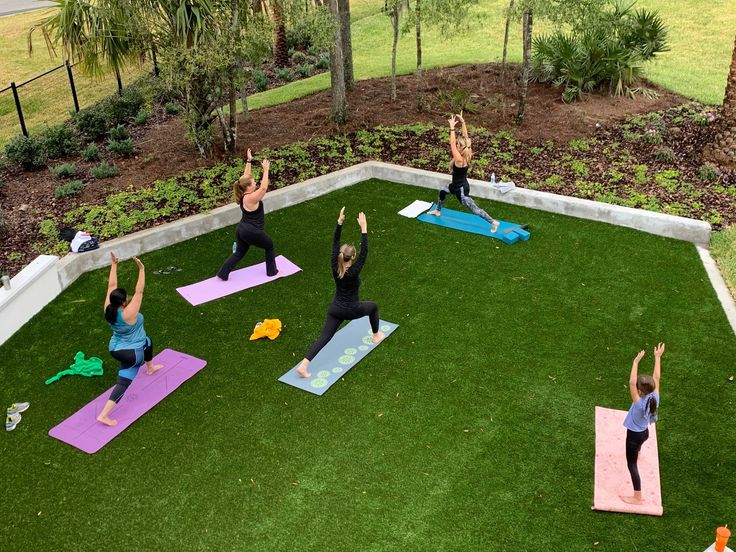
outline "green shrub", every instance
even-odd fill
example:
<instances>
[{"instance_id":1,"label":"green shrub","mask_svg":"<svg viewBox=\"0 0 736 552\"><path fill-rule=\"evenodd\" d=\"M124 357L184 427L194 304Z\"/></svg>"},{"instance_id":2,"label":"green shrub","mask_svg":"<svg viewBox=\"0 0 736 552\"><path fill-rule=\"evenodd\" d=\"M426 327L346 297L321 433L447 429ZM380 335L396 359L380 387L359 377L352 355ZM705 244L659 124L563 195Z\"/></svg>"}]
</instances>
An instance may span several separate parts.
<instances>
[{"instance_id":1,"label":"green shrub","mask_svg":"<svg viewBox=\"0 0 736 552\"><path fill-rule=\"evenodd\" d=\"M92 176L98 179L103 179L113 177L119 175L119 169L113 164L111 164L106 161L102 161L100 164L90 169L90 172Z\"/></svg>"},{"instance_id":2,"label":"green shrub","mask_svg":"<svg viewBox=\"0 0 736 552\"><path fill-rule=\"evenodd\" d=\"M123 90L122 96L114 95L101 102L106 116L106 121L109 128L123 123L129 118L135 117L144 105L145 101L142 93L136 87L130 86Z\"/></svg>"},{"instance_id":3,"label":"green shrub","mask_svg":"<svg viewBox=\"0 0 736 552\"><path fill-rule=\"evenodd\" d=\"M39 168L45 165L48 158L44 141L41 137L35 136L27 137L23 135L17 135L8 142L5 149L5 155L9 163L27 170L32 169Z\"/></svg>"},{"instance_id":4,"label":"green shrub","mask_svg":"<svg viewBox=\"0 0 736 552\"><path fill-rule=\"evenodd\" d=\"M707 164L702 166L698 168L698 176L701 181L708 182L712 182L717 180L719 175L718 171L712 166Z\"/></svg>"},{"instance_id":5,"label":"green shrub","mask_svg":"<svg viewBox=\"0 0 736 552\"><path fill-rule=\"evenodd\" d=\"M289 82L293 79L293 75L290 69L286 68L280 68L276 69L276 77L283 81Z\"/></svg>"},{"instance_id":6,"label":"green shrub","mask_svg":"<svg viewBox=\"0 0 736 552\"><path fill-rule=\"evenodd\" d=\"M295 68L296 73L300 75L301 77L306 78L311 76L314 72L314 66L309 63L305 63L300 65Z\"/></svg>"},{"instance_id":7,"label":"green shrub","mask_svg":"<svg viewBox=\"0 0 736 552\"><path fill-rule=\"evenodd\" d=\"M138 126L144 125L147 121L149 116L149 114L145 109L141 109L136 116L133 121L134 124Z\"/></svg>"},{"instance_id":8,"label":"green shrub","mask_svg":"<svg viewBox=\"0 0 736 552\"><path fill-rule=\"evenodd\" d=\"M660 147L655 151L655 156L658 160L663 162L672 163L676 161L676 157L674 152L671 148L667 147Z\"/></svg>"},{"instance_id":9,"label":"green shrub","mask_svg":"<svg viewBox=\"0 0 736 552\"><path fill-rule=\"evenodd\" d=\"M110 140L117 141L124 140L130 138L130 134L124 125L120 124L110 130Z\"/></svg>"},{"instance_id":10,"label":"green shrub","mask_svg":"<svg viewBox=\"0 0 736 552\"><path fill-rule=\"evenodd\" d=\"M326 56L321 56L317 62L316 61L315 67L316 69L321 70L328 69L329 67L329 57L325 55Z\"/></svg>"},{"instance_id":11,"label":"green shrub","mask_svg":"<svg viewBox=\"0 0 736 552\"><path fill-rule=\"evenodd\" d=\"M73 116L72 121L76 127L78 132L87 140L96 140L105 135L108 128L104 112L98 105L81 110Z\"/></svg>"},{"instance_id":12,"label":"green shrub","mask_svg":"<svg viewBox=\"0 0 736 552\"><path fill-rule=\"evenodd\" d=\"M296 50L291 56L291 61L293 65L299 65L305 63L308 59L306 54L302 51Z\"/></svg>"},{"instance_id":13,"label":"green shrub","mask_svg":"<svg viewBox=\"0 0 736 552\"><path fill-rule=\"evenodd\" d=\"M58 178L70 178L76 175L76 169L74 164L70 163L63 163L50 168L53 175Z\"/></svg>"},{"instance_id":14,"label":"green shrub","mask_svg":"<svg viewBox=\"0 0 736 552\"><path fill-rule=\"evenodd\" d=\"M180 113L181 113L182 109L181 105L179 103L175 102L167 102L164 107L166 113L170 115L176 115Z\"/></svg>"},{"instance_id":15,"label":"green shrub","mask_svg":"<svg viewBox=\"0 0 736 552\"><path fill-rule=\"evenodd\" d=\"M669 49L666 42L667 31L658 13L645 10L634 10L631 6L618 9L608 17L603 17L598 25L581 25L569 32L558 31L550 35L539 35L533 39L532 76L537 80L563 88L562 99L567 102L578 100L585 94L606 86L611 95L633 95L637 92L650 92L636 87L636 83L643 77L642 63Z\"/></svg>"},{"instance_id":16,"label":"green shrub","mask_svg":"<svg viewBox=\"0 0 736 552\"><path fill-rule=\"evenodd\" d=\"M265 91L268 87L268 81L267 76L265 72L260 70L253 70L251 78L254 88L259 92Z\"/></svg>"},{"instance_id":17,"label":"green shrub","mask_svg":"<svg viewBox=\"0 0 736 552\"><path fill-rule=\"evenodd\" d=\"M82 158L86 161L91 162L99 160L99 148L95 143L91 143L82 150L81 153Z\"/></svg>"},{"instance_id":18,"label":"green shrub","mask_svg":"<svg viewBox=\"0 0 736 552\"><path fill-rule=\"evenodd\" d=\"M46 150L49 158L57 158L69 156L77 153L79 145L75 135L74 129L64 124L49 126L42 134Z\"/></svg>"},{"instance_id":19,"label":"green shrub","mask_svg":"<svg viewBox=\"0 0 736 552\"><path fill-rule=\"evenodd\" d=\"M68 182L57 187L54 192L54 198L60 198L68 196L73 195L79 192L84 185L81 180L72 180Z\"/></svg>"},{"instance_id":20,"label":"green shrub","mask_svg":"<svg viewBox=\"0 0 736 552\"><path fill-rule=\"evenodd\" d=\"M123 157L128 157L132 155L134 150L133 142L131 138L128 138L123 140L114 140L112 139L108 141L107 148L109 152L119 155Z\"/></svg>"}]
</instances>

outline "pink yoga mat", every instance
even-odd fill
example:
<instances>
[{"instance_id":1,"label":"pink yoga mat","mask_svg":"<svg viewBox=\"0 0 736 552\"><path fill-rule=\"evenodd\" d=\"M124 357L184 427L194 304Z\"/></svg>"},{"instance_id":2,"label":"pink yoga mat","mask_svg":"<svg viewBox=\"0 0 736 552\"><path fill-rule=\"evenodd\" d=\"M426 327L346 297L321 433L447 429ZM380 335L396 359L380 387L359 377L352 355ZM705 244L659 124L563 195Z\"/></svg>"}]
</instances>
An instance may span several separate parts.
<instances>
[{"instance_id":1,"label":"pink yoga mat","mask_svg":"<svg viewBox=\"0 0 736 552\"><path fill-rule=\"evenodd\" d=\"M231 272L228 281L222 281L216 276L193 284L177 288L178 292L191 304L195 306L204 303L259 285L284 277L289 276L301 271L299 267L280 254L276 259L278 274L272 277L267 277L265 262Z\"/></svg>"},{"instance_id":2,"label":"pink yoga mat","mask_svg":"<svg viewBox=\"0 0 736 552\"><path fill-rule=\"evenodd\" d=\"M595 465L594 510L662 516L663 512L661 496L656 428L655 424L649 425L649 438L643 445L638 457L638 468L642 483L642 492L643 504L637 505L627 504L620 499L619 495L630 496L634 493L625 457L626 428L622 425L627 413L626 411L595 407L596 444Z\"/></svg>"},{"instance_id":3,"label":"pink yoga mat","mask_svg":"<svg viewBox=\"0 0 736 552\"><path fill-rule=\"evenodd\" d=\"M149 377L144 365L110 416L119 422L114 428L100 423L96 419L110 396L111 388L77 412L49 431L49 435L91 454L95 453L188 379L198 372L207 364L204 360L166 348L153 358L154 364L161 364L165 366Z\"/></svg>"}]
</instances>

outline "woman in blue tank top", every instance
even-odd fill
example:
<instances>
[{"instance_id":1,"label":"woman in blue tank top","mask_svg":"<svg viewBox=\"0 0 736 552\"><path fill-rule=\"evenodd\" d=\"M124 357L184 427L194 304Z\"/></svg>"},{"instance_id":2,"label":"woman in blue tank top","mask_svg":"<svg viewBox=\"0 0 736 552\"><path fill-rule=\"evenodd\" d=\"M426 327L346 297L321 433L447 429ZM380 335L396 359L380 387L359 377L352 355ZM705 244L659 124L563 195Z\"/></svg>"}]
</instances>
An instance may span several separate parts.
<instances>
[{"instance_id":1,"label":"woman in blue tank top","mask_svg":"<svg viewBox=\"0 0 736 552\"><path fill-rule=\"evenodd\" d=\"M485 211L479 207L469 195L470 191L467 175L472 156L471 142L462 113L458 115L453 115L448 121L450 125L450 145L452 156L451 164L452 178L450 185L440 190L436 208L428 213L439 217L448 193L454 195L462 205L491 224L491 233L496 233L500 223L494 219ZM462 134L461 138L456 138L455 127L458 120L462 123Z\"/></svg>"},{"instance_id":2,"label":"woman in blue tank top","mask_svg":"<svg viewBox=\"0 0 736 552\"><path fill-rule=\"evenodd\" d=\"M117 425L117 420L109 418L109 414L120 400L142 365L146 363L148 376L152 374L164 366L152 364L153 352L152 340L146 334L143 324L144 319L140 311L145 283L145 273L144 264L136 257L132 257L139 269L138 279L133 297L129 301L125 289L117 287L117 272L118 258L111 252L112 260L106 298L104 305L104 315L113 332L109 345L110 355L121 363L116 384L97 420L106 425L113 426Z\"/></svg>"},{"instance_id":3,"label":"woman in blue tank top","mask_svg":"<svg viewBox=\"0 0 736 552\"><path fill-rule=\"evenodd\" d=\"M654 349L655 364L653 376L638 375L638 365L641 359L645 355L645 351L641 350L633 361L629 381L629 387L632 403L623 424L627 428L626 445L626 455L627 465L631 478L634 491L633 496L619 496L623 501L630 504L642 504L641 487L641 480L638 470L638 454L643 444L649 437L648 425L656 421L659 402L661 361L665 348L664 343L660 343Z\"/></svg>"}]
</instances>

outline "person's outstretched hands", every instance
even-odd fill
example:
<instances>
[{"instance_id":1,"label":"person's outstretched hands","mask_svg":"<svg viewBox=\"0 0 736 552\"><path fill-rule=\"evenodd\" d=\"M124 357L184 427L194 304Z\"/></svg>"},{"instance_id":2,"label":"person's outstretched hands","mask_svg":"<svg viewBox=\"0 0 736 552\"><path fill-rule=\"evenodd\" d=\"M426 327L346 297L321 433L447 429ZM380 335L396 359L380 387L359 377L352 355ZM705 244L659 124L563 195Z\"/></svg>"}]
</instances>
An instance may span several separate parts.
<instances>
[{"instance_id":1,"label":"person's outstretched hands","mask_svg":"<svg viewBox=\"0 0 736 552\"><path fill-rule=\"evenodd\" d=\"M344 205L341 209L337 220L338 224L342 225L344 221L345 217L345 209Z\"/></svg>"},{"instance_id":2,"label":"person's outstretched hands","mask_svg":"<svg viewBox=\"0 0 736 552\"><path fill-rule=\"evenodd\" d=\"M252 153L250 148L248 148L247 151L246 160L247 162L251 162L253 158Z\"/></svg>"},{"instance_id":3,"label":"person's outstretched hands","mask_svg":"<svg viewBox=\"0 0 736 552\"><path fill-rule=\"evenodd\" d=\"M461 109L460 113L455 117L462 123L464 123L465 122L463 117L463 113Z\"/></svg>"},{"instance_id":4,"label":"person's outstretched hands","mask_svg":"<svg viewBox=\"0 0 736 552\"><path fill-rule=\"evenodd\" d=\"M659 343L654 349L654 356L657 358L661 358L665 351L665 344L663 343Z\"/></svg>"},{"instance_id":5,"label":"person's outstretched hands","mask_svg":"<svg viewBox=\"0 0 736 552\"><path fill-rule=\"evenodd\" d=\"M116 265L118 264L119 260L119 259L112 251L110 252L111 258L111 264Z\"/></svg>"},{"instance_id":6,"label":"person's outstretched hands","mask_svg":"<svg viewBox=\"0 0 736 552\"><path fill-rule=\"evenodd\" d=\"M645 352L646 351L642 350L637 355L634 360L634 361L637 365L641 359L645 356Z\"/></svg>"},{"instance_id":7,"label":"person's outstretched hands","mask_svg":"<svg viewBox=\"0 0 736 552\"><path fill-rule=\"evenodd\" d=\"M456 115L453 114L448 120L449 125L451 130L454 129L455 126L457 121L456 120Z\"/></svg>"},{"instance_id":8,"label":"person's outstretched hands","mask_svg":"<svg viewBox=\"0 0 736 552\"><path fill-rule=\"evenodd\" d=\"M140 260L138 257L134 256L132 258L135 262L140 270L144 270L145 269L144 265Z\"/></svg>"},{"instance_id":9,"label":"person's outstretched hands","mask_svg":"<svg viewBox=\"0 0 736 552\"><path fill-rule=\"evenodd\" d=\"M361 233L367 233L367 222L365 214L362 212L360 212L357 220L361 230Z\"/></svg>"},{"instance_id":10,"label":"person's outstretched hands","mask_svg":"<svg viewBox=\"0 0 736 552\"><path fill-rule=\"evenodd\" d=\"M268 159L264 159L261 161L261 165L264 171L268 171L270 166L270 162Z\"/></svg>"}]
</instances>

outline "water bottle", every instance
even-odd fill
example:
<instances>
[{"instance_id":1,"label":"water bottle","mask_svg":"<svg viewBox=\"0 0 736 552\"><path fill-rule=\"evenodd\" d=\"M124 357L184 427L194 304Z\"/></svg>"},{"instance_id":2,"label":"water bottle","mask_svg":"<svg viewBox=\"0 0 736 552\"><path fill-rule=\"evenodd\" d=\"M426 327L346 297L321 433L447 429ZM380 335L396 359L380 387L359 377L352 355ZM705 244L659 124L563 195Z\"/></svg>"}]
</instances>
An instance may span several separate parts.
<instances>
[{"instance_id":1,"label":"water bottle","mask_svg":"<svg viewBox=\"0 0 736 552\"><path fill-rule=\"evenodd\" d=\"M495 185L496 183L495 171L491 176L490 183L491 185Z\"/></svg>"},{"instance_id":2,"label":"water bottle","mask_svg":"<svg viewBox=\"0 0 736 552\"><path fill-rule=\"evenodd\" d=\"M4 275L1 277L2 285L6 290L10 290L11 288L10 278L8 275Z\"/></svg>"},{"instance_id":3,"label":"water bottle","mask_svg":"<svg viewBox=\"0 0 736 552\"><path fill-rule=\"evenodd\" d=\"M237 243L238 242L234 241L232 247L232 253L235 254L237 249Z\"/></svg>"}]
</instances>

